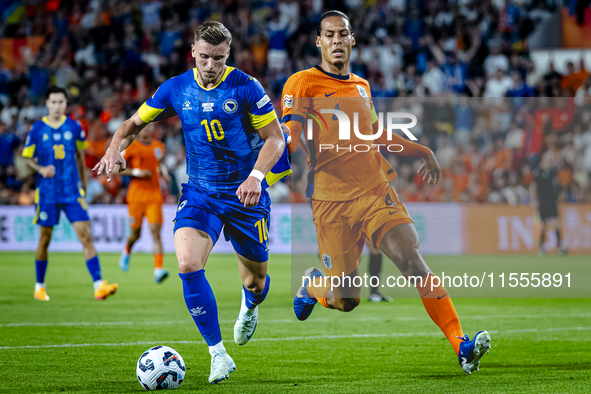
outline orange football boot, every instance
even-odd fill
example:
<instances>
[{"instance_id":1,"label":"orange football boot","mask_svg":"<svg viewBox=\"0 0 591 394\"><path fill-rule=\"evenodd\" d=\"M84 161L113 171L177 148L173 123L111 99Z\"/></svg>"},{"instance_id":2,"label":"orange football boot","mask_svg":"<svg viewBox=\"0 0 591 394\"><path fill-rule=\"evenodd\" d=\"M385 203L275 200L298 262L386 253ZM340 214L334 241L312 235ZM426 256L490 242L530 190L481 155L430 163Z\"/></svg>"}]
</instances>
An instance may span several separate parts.
<instances>
[{"instance_id":1,"label":"orange football boot","mask_svg":"<svg viewBox=\"0 0 591 394\"><path fill-rule=\"evenodd\" d=\"M110 296L115 294L118 288L118 284L108 284L106 280L104 280L100 287L96 290L94 294L96 299L99 300L103 300Z\"/></svg>"},{"instance_id":2,"label":"orange football boot","mask_svg":"<svg viewBox=\"0 0 591 394\"><path fill-rule=\"evenodd\" d=\"M49 301L50 299L50 298L47 294L45 288L42 287L40 288L34 292L34 297L36 300L45 301Z\"/></svg>"}]
</instances>

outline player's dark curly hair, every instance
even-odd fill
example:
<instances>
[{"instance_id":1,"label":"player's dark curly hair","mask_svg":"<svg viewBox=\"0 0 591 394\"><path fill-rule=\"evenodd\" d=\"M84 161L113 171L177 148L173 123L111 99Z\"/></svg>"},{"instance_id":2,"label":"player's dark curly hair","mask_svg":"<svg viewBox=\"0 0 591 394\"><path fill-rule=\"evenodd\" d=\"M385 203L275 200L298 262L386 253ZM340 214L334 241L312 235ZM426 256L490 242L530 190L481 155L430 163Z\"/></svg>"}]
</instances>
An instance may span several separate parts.
<instances>
[{"instance_id":1,"label":"player's dark curly hair","mask_svg":"<svg viewBox=\"0 0 591 394\"><path fill-rule=\"evenodd\" d=\"M335 16L344 18L347 22L348 26L350 32L352 32L351 24L349 19L347 15L340 11L335 10L331 10L324 13L319 20L317 26L317 35L320 36L321 34L321 25L323 20L329 17L331 17Z\"/></svg>"},{"instance_id":2,"label":"player's dark curly hair","mask_svg":"<svg viewBox=\"0 0 591 394\"><path fill-rule=\"evenodd\" d=\"M200 25L195 29L194 34L194 41L196 42L200 40L203 40L210 44L214 45L218 45L225 41L230 46L232 41L232 36L230 32L222 23L215 21L209 21Z\"/></svg>"},{"instance_id":3,"label":"player's dark curly hair","mask_svg":"<svg viewBox=\"0 0 591 394\"><path fill-rule=\"evenodd\" d=\"M56 86L58 85L52 85L54 86L50 86L46 91L46 96L45 94L46 99L49 99L50 94L57 93L62 93L65 97L67 101L68 97L66 89L62 87Z\"/></svg>"}]
</instances>

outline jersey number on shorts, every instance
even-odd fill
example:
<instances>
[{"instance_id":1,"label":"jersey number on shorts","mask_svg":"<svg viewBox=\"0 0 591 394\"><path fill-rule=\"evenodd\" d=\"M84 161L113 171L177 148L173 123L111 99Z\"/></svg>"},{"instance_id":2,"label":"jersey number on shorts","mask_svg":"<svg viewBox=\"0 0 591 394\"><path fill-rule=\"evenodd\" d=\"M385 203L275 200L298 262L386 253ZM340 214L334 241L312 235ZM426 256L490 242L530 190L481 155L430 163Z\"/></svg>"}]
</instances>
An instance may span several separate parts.
<instances>
[{"instance_id":1,"label":"jersey number on shorts","mask_svg":"<svg viewBox=\"0 0 591 394\"><path fill-rule=\"evenodd\" d=\"M65 159L65 149L63 144L59 144L61 145L53 145L54 154L54 158L57 160L61 160Z\"/></svg>"},{"instance_id":2,"label":"jersey number on shorts","mask_svg":"<svg viewBox=\"0 0 591 394\"><path fill-rule=\"evenodd\" d=\"M208 120L204 119L201 123L204 127L207 134L208 139L209 143L213 141L212 136L213 133L213 138L218 141L224 139L224 131L221 124L219 120L212 120L209 125Z\"/></svg>"},{"instance_id":3,"label":"jersey number on shorts","mask_svg":"<svg viewBox=\"0 0 591 394\"><path fill-rule=\"evenodd\" d=\"M81 197L77 199L79 203L82 208L82 209L87 210L88 207L86 202L84 198L82 197Z\"/></svg>"},{"instance_id":4,"label":"jersey number on shorts","mask_svg":"<svg viewBox=\"0 0 591 394\"><path fill-rule=\"evenodd\" d=\"M262 243L268 240L268 227L267 220L265 219L261 219L255 223L255 227L257 227L259 236L259 242Z\"/></svg>"}]
</instances>

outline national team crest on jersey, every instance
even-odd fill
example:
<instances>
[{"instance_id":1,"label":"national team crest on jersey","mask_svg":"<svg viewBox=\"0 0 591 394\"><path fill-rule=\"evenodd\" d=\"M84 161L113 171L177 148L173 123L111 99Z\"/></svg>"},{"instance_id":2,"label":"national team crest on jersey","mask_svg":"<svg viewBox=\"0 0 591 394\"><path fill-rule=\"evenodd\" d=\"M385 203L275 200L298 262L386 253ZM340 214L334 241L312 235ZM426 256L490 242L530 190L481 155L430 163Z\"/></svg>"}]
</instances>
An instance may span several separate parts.
<instances>
[{"instance_id":1,"label":"national team crest on jersey","mask_svg":"<svg viewBox=\"0 0 591 394\"><path fill-rule=\"evenodd\" d=\"M368 97L367 93L364 88L365 87L359 86L361 85L356 85L357 89L358 89L359 93L363 98L368 99Z\"/></svg>"},{"instance_id":2,"label":"national team crest on jersey","mask_svg":"<svg viewBox=\"0 0 591 394\"><path fill-rule=\"evenodd\" d=\"M226 113L230 114L235 112L236 111L238 107L238 103L233 99L229 99L223 102L223 109Z\"/></svg>"},{"instance_id":3,"label":"national team crest on jersey","mask_svg":"<svg viewBox=\"0 0 591 394\"><path fill-rule=\"evenodd\" d=\"M155 156L157 160L161 160L163 155L162 149L158 147L154 149L154 156Z\"/></svg>"},{"instance_id":4,"label":"national team crest on jersey","mask_svg":"<svg viewBox=\"0 0 591 394\"><path fill-rule=\"evenodd\" d=\"M328 270L330 270L332 267L332 263L331 258L329 255L325 254L323 254L322 258L324 267Z\"/></svg>"},{"instance_id":5,"label":"national team crest on jersey","mask_svg":"<svg viewBox=\"0 0 591 394\"><path fill-rule=\"evenodd\" d=\"M369 107L367 108L371 108L369 97L364 87L360 85L356 85L357 88L361 97L363 97L366 101L366 105Z\"/></svg>"},{"instance_id":6,"label":"national team crest on jersey","mask_svg":"<svg viewBox=\"0 0 591 394\"><path fill-rule=\"evenodd\" d=\"M73 137L71 132L70 131L66 131L65 133L64 131L64 139L67 140L71 140L72 138Z\"/></svg>"}]
</instances>

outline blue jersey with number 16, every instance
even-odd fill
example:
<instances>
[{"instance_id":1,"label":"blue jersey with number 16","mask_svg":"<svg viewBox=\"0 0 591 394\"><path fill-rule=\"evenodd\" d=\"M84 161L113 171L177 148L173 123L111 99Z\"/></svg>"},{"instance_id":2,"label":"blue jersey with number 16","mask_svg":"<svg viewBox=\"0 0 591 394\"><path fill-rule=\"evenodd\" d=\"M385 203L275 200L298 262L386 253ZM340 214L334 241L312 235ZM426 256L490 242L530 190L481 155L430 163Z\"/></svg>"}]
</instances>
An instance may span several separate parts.
<instances>
[{"instance_id":1,"label":"blue jersey with number 16","mask_svg":"<svg viewBox=\"0 0 591 394\"><path fill-rule=\"evenodd\" d=\"M271 101L258 81L241 71L232 67L227 67L219 83L212 88L204 88L198 82L196 68L179 76L171 78L161 85L152 97L139 108L139 115L145 123L168 118L177 115L180 119L183 127L186 149L187 173L189 177L189 184L208 191L234 194L241 183L245 181L253 169L261 148L264 142L256 131L273 121L276 117ZM283 156L269 173L263 183L264 187L291 173L286 149Z\"/></svg>"},{"instance_id":2,"label":"blue jersey with number 16","mask_svg":"<svg viewBox=\"0 0 591 394\"><path fill-rule=\"evenodd\" d=\"M84 195L81 187L76 158L76 154L78 150L86 148L87 144L84 132L79 122L63 116L59 124L54 125L45 117L40 121L34 123L27 137L22 157L32 158L36 157L40 166L54 165L56 174L51 178L45 178L37 172L36 179L36 192L35 201L47 204L60 204L74 202Z\"/></svg>"}]
</instances>

